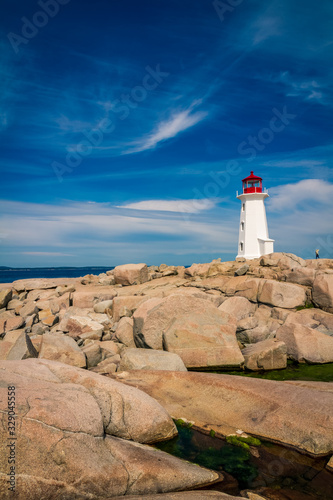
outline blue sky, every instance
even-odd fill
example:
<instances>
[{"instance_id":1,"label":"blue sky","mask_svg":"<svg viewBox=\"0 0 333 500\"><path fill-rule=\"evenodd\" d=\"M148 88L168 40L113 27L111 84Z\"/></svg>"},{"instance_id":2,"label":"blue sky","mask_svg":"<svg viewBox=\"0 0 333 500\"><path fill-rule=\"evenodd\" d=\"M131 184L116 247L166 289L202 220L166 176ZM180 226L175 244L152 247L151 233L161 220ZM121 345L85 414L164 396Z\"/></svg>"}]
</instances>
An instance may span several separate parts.
<instances>
[{"instance_id":1,"label":"blue sky","mask_svg":"<svg viewBox=\"0 0 333 500\"><path fill-rule=\"evenodd\" d=\"M130 262L185 264L209 261L214 258L234 259L237 252L240 203L235 197L243 178L252 170L263 178L270 195L266 205L270 236L275 239L275 250L295 253L305 258L313 258L314 248L320 248L321 256L333 258L333 168L332 117L333 3L325 0L316 5L309 0L232 0L218 1L196 0L151 0L111 2L106 0L3 0L0 26L0 119L1 169L0 265L16 266L115 265Z\"/></svg>"}]
</instances>

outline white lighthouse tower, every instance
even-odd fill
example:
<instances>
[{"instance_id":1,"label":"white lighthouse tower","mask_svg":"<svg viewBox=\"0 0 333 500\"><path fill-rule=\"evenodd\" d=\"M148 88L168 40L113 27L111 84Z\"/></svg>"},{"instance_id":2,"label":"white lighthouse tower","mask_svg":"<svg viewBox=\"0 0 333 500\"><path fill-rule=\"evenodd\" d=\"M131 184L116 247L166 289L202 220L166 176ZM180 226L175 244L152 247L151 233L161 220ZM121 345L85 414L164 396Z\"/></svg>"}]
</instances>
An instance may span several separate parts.
<instances>
[{"instance_id":1,"label":"white lighthouse tower","mask_svg":"<svg viewBox=\"0 0 333 500\"><path fill-rule=\"evenodd\" d=\"M237 198L240 199L242 204L241 209L239 233L238 252L237 257L242 257L248 259L254 259L266 254L273 253L273 240L269 238L264 200L269 196L267 192L262 190L262 178L254 175L252 170L250 175L242 180L243 186L243 192L239 195L237 194Z\"/></svg>"}]
</instances>

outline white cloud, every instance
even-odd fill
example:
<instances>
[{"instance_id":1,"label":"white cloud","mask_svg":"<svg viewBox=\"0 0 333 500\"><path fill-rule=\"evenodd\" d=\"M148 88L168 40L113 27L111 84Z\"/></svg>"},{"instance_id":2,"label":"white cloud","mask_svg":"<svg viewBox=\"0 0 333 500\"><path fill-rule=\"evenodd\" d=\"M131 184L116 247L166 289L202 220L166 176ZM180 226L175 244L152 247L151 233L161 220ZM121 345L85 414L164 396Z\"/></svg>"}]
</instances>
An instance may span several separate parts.
<instances>
[{"instance_id":1,"label":"white cloud","mask_svg":"<svg viewBox=\"0 0 333 500\"><path fill-rule=\"evenodd\" d=\"M293 209L303 204L311 207L314 202L322 204L326 204L333 205L333 184L320 179L306 179L294 184L281 185L270 189L271 198L269 202L270 211L283 211Z\"/></svg>"},{"instance_id":2,"label":"white cloud","mask_svg":"<svg viewBox=\"0 0 333 500\"><path fill-rule=\"evenodd\" d=\"M123 153L126 154L135 153L155 148L160 143L176 136L180 133L192 127L207 117L208 113L203 111L192 112L193 108L200 104L202 100L196 100L186 111L176 112L172 113L169 119L166 120L159 123L155 129L151 133L129 145L130 147Z\"/></svg>"},{"instance_id":3,"label":"white cloud","mask_svg":"<svg viewBox=\"0 0 333 500\"><path fill-rule=\"evenodd\" d=\"M126 212L123 208L113 207L109 204L97 203L65 202L61 205L53 205L3 201L1 204L0 231L5 233L7 237L2 243L1 253L7 258L3 265L26 265L29 261L37 265L49 263L51 266L55 259L62 258L61 262L76 265L89 265L103 262L112 265L134 261L156 262L156 256L160 254L179 255L207 253L218 255L224 251L233 251L237 238L237 230L227 215L223 221L221 217L193 213L157 212L147 212L136 210ZM64 259L60 254L69 254Z\"/></svg>"},{"instance_id":4,"label":"white cloud","mask_svg":"<svg viewBox=\"0 0 333 500\"><path fill-rule=\"evenodd\" d=\"M288 96L299 96L306 100L315 100L319 102L323 103L324 99L324 94L322 86L317 80L311 79L305 79L293 77L290 75L289 71L285 71L279 75L278 80L289 88L286 94Z\"/></svg>"},{"instance_id":5,"label":"white cloud","mask_svg":"<svg viewBox=\"0 0 333 500\"><path fill-rule=\"evenodd\" d=\"M178 199L180 200L147 200L139 202L131 203L121 206L116 208L123 208L136 210L155 211L177 212L182 213L197 213L204 210L208 210L212 208L216 205L217 200L209 199L194 199L184 200Z\"/></svg>"},{"instance_id":6,"label":"white cloud","mask_svg":"<svg viewBox=\"0 0 333 500\"><path fill-rule=\"evenodd\" d=\"M267 161L262 163L263 166L275 167L280 168L298 168L296 167L305 168L313 168L325 166L325 162L322 160L292 160L286 159L284 160L273 160Z\"/></svg>"}]
</instances>

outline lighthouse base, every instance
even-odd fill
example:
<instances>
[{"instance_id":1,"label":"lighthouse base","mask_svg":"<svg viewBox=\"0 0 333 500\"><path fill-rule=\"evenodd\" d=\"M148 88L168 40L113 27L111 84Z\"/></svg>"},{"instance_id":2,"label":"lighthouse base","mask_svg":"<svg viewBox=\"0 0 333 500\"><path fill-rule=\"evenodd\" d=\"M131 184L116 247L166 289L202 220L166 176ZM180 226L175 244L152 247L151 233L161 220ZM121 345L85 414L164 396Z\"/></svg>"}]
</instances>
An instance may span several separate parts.
<instances>
[{"instance_id":1,"label":"lighthouse base","mask_svg":"<svg viewBox=\"0 0 333 500\"><path fill-rule=\"evenodd\" d=\"M244 258L248 260L259 258L264 255L266 255L274 252L274 242L275 240L268 238L258 238L258 252L254 254L249 254L245 252L241 252L237 255L236 259L239 258Z\"/></svg>"}]
</instances>

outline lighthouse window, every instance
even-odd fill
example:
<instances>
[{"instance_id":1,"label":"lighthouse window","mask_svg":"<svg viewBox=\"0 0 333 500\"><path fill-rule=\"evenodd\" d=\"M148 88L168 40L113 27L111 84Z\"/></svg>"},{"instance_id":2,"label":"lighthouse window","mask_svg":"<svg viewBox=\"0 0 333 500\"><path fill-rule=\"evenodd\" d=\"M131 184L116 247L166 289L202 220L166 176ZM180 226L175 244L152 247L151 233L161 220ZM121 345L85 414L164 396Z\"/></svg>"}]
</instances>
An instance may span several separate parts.
<instances>
[{"instance_id":1,"label":"lighthouse window","mask_svg":"<svg viewBox=\"0 0 333 500\"><path fill-rule=\"evenodd\" d=\"M240 242L240 250L242 253L243 249L243 242Z\"/></svg>"},{"instance_id":2,"label":"lighthouse window","mask_svg":"<svg viewBox=\"0 0 333 500\"><path fill-rule=\"evenodd\" d=\"M241 230L244 231L244 222L241 222Z\"/></svg>"},{"instance_id":3,"label":"lighthouse window","mask_svg":"<svg viewBox=\"0 0 333 500\"><path fill-rule=\"evenodd\" d=\"M242 206L242 210L244 213L245 209L245 203L243 203Z\"/></svg>"}]
</instances>

